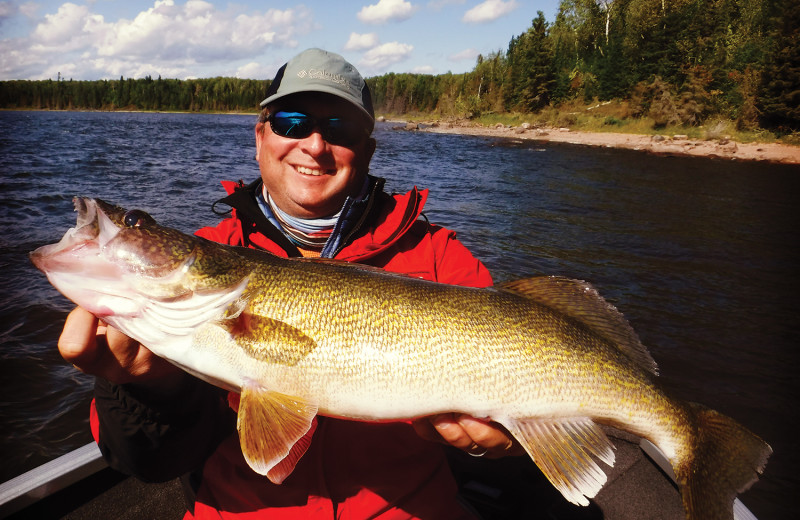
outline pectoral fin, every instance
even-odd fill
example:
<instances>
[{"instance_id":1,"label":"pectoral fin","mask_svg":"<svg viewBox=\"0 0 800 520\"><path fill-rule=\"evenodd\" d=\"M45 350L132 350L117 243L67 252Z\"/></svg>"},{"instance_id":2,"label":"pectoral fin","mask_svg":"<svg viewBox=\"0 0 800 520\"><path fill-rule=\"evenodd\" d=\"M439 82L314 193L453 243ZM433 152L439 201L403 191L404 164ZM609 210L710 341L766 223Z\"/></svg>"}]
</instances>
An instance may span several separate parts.
<instances>
[{"instance_id":1,"label":"pectoral fin","mask_svg":"<svg viewBox=\"0 0 800 520\"><path fill-rule=\"evenodd\" d=\"M610 466L614 464L615 458L613 446L599 426L585 416L576 418L543 420L517 420L513 419L501 421L511 434L519 441L549 481L572 503L585 506L590 504L588 498L594 497L606 482L607 476L591 456L595 456Z\"/></svg>"},{"instance_id":2,"label":"pectoral fin","mask_svg":"<svg viewBox=\"0 0 800 520\"><path fill-rule=\"evenodd\" d=\"M310 353L318 347L315 340L299 329L288 324L268 317L250 313L246 310L227 320L221 320L220 325L228 330L234 340L249 356L260 361L292 366L303 360Z\"/></svg>"},{"instance_id":3,"label":"pectoral fin","mask_svg":"<svg viewBox=\"0 0 800 520\"><path fill-rule=\"evenodd\" d=\"M238 428L242 451L247 462L253 470L260 474L265 475L274 483L280 484L291 472L308 447L313 429L317 406L298 398L266 390L256 386L245 386L240 397L238 416Z\"/></svg>"}]
</instances>

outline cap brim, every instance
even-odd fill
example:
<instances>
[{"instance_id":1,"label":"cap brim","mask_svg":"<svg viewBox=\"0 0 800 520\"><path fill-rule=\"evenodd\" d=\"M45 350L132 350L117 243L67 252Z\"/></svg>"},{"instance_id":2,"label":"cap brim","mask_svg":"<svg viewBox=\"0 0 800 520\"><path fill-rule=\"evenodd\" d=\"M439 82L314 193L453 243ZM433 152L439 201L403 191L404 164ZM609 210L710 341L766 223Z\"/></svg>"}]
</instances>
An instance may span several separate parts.
<instances>
[{"instance_id":1,"label":"cap brim","mask_svg":"<svg viewBox=\"0 0 800 520\"><path fill-rule=\"evenodd\" d=\"M295 94L318 92L333 95L346 101L358 108L360 112L364 115L374 124L374 116L369 113L362 105L354 101L352 97L343 94L341 90L323 85L316 85L312 88L305 87L292 90L283 90L264 99L260 104L262 108L284 97Z\"/></svg>"}]
</instances>

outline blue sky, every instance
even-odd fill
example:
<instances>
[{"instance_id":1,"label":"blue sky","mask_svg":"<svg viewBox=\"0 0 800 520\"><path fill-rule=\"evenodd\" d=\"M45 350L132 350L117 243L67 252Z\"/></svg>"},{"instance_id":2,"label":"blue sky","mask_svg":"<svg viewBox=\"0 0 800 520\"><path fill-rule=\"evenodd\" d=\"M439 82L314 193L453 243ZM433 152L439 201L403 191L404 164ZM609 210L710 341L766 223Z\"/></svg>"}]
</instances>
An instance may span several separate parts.
<instances>
[{"instance_id":1,"label":"blue sky","mask_svg":"<svg viewBox=\"0 0 800 520\"><path fill-rule=\"evenodd\" d=\"M260 79L271 79L278 67L304 48L319 47L339 53L356 65L365 77L391 72L458 73L473 69L477 55L506 49L510 39L526 30L539 9L552 23L560 0L309 0L303 3L286 0L152 0L146 1L130 0L12 1L0 0L0 79L55 79L60 71L63 77L84 80L125 77L191 78L221 76Z\"/></svg>"}]
</instances>

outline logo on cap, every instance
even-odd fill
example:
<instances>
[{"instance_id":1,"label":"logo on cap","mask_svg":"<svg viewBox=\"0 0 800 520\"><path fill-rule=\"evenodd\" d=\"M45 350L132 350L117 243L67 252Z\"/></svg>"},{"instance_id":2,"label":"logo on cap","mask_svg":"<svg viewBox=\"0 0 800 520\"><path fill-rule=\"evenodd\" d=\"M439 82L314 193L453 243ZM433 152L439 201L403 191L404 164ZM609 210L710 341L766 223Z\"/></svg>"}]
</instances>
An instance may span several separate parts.
<instances>
[{"instance_id":1,"label":"logo on cap","mask_svg":"<svg viewBox=\"0 0 800 520\"><path fill-rule=\"evenodd\" d=\"M353 92L357 93L359 89L344 77L340 74L333 74L328 72L323 69L310 69L306 70L304 69L297 72L297 77L303 79L307 78L310 79L318 79L332 82L342 86Z\"/></svg>"}]
</instances>

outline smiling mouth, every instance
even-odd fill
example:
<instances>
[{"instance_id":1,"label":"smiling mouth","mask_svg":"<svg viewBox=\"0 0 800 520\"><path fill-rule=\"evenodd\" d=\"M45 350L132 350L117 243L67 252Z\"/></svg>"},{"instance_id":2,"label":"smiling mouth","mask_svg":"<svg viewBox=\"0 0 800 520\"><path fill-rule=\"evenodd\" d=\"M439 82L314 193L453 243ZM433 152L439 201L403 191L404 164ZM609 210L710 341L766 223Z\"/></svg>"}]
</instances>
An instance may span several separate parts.
<instances>
[{"instance_id":1,"label":"smiling mouth","mask_svg":"<svg viewBox=\"0 0 800 520\"><path fill-rule=\"evenodd\" d=\"M297 166L296 169L298 172L304 175L315 176L321 176L329 174L332 170L317 169L301 166Z\"/></svg>"}]
</instances>

